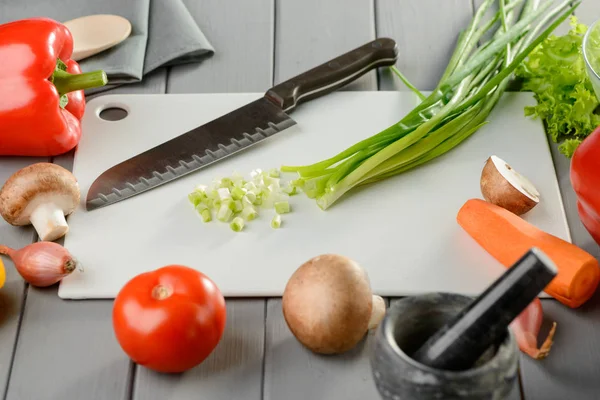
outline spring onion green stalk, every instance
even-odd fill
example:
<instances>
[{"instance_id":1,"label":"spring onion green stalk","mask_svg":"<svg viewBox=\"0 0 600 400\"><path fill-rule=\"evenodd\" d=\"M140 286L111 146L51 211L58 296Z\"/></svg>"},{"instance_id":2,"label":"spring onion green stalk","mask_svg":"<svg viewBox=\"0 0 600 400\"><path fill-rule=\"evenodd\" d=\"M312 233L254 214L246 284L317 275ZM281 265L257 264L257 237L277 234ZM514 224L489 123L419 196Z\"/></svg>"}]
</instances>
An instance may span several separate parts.
<instances>
[{"instance_id":1,"label":"spring onion green stalk","mask_svg":"<svg viewBox=\"0 0 600 400\"><path fill-rule=\"evenodd\" d=\"M436 88L425 98L394 66L391 70L421 99L420 103L397 123L378 133L359 142L328 159L307 166L282 166L281 172L297 172L300 178L291 186L300 188L324 210L354 188L379 181L403 173L443 155L457 146L484 126L487 118L504 93L515 70L532 51L544 40L579 6L581 0L566 0L549 12L553 0L526 0L521 12L516 14L516 6L523 0L485 0L478 9L467 28L460 34L453 54ZM485 21L483 17L495 2L498 10L490 20Z\"/></svg>"}]
</instances>

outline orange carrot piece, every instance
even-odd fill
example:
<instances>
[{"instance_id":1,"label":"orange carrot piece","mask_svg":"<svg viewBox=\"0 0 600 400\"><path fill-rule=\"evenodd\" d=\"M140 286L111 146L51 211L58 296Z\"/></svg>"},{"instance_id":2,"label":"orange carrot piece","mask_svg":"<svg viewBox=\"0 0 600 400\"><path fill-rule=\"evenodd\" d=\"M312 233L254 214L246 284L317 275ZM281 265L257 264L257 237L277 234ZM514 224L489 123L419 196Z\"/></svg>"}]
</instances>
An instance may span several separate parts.
<instances>
[{"instance_id":1,"label":"orange carrot piece","mask_svg":"<svg viewBox=\"0 0 600 400\"><path fill-rule=\"evenodd\" d=\"M583 304L592 296L600 282L600 267L597 259L577 246L541 230L518 216L505 209L480 199L469 199L458 212L457 221L464 230L482 247L505 267L510 267L531 248L536 247L543 251L556 265L559 271L557 275L546 288L545 292L571 308L576 308Z\"/></svg>"}]
</instances>

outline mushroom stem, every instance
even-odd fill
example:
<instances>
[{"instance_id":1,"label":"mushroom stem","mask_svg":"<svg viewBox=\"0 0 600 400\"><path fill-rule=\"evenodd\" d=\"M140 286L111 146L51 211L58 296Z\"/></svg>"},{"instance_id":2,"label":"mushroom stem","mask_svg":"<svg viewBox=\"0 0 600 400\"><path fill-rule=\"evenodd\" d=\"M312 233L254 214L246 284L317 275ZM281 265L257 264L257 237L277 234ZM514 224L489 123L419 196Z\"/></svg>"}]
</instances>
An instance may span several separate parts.
<instances>
[{"instance_id":1,"label":"mushroom stem","mask_svg":"<svg viewBox=\"0 0 600 400\"><path fill-rule=\"evenodd\" d=\"M69 229L62 208L51 202L47 203L43 203L36 207L31 214L30 220L36 231L39 237L43 241L52 241L65 235Z\"/></svg>"},{"instance_id":2,"label":"mushroom stem","mask_svg":"<svg viewBox=\"0 0 600 400\"><path fill-rule=\"evenodd\" d=\"M383 319L385 315L386 310L386 306L384 301L382 297L373 294L372 299L372 309L368 327L369 330L377 327Z\"/></svg>"}]
</instances>

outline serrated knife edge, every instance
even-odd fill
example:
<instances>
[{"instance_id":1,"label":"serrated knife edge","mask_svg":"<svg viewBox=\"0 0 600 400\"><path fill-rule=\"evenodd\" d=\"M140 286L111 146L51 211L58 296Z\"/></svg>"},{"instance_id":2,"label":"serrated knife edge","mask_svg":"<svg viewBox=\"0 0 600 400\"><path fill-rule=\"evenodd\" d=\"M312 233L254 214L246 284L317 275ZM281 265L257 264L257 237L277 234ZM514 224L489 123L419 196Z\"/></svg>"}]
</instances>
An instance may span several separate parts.
<instances>
[{"instance_id":1,"label":"serrated knife edge","mask_svg":"<svg viewBox=\"0 0 600 400\"><path fill-rule=\"evenodd\" d=\"M92 198L88 197L93 191L94 183L90 188L86 202L86 207L88 211L121 201L154 188L198 170L217 161L224 159L242 150L252 146L273 135L296 124L291 118L276 124L270 121L265 128L256 127L254 133L242 132L242 139L232 137L228 145L220 144L226 149L220 148L213 150L207 149L203 155L193 154L188 160L179 160L179 165L175 166L168 165L164 171L152 171L152 177L141 177L134 183L127 181L121 186L111 188L110 192L97 192ZM121 165L117 164L98 177L97 182L106 173ZM182 166L181 162L186 163L187 167Z\"/></svg>"}]
</instances>

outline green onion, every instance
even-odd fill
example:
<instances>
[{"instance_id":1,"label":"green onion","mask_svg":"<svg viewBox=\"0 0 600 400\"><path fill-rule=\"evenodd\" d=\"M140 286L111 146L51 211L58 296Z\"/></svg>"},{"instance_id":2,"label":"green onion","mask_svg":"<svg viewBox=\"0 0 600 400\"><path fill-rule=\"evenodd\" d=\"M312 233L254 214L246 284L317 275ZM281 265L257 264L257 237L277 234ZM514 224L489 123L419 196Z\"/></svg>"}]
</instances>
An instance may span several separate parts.
<instances>
[{"instance_id":1,"label":"green onion","mask_svg":"<svg viewBox=\"0 0 600 400\"><path fill-rule=\"evenodd\" d=\"M290 211L290 207L289 202L285 201L281 201L279 202L275 202L274 206L275 208L276 213L279 214L289 213Z\"/></svg>"},{"instance_id":2,"label":"green onion","mask_svg":"<svg viewBox=\"0 0 600 400\"><path fill-rule=\"evenodd\" d=\"M289 213L291 209L289 198L290 193L297 193L304 182L285 182L277 169L271 169L268 173L258 169L251 172L249 181L236 172L231 176L213 180L210 185L199 185L192 192L188 194L188 198L202 218L204 222L211 222L213 211L216 215L216 219L222 222L229 222L231 229L237 232L243 230L244 224L258 218L259 214L256 208L260 205L262 209L274 209L277 214ZM281 217L273 219L278 227L281 222Z\"/></svg>"},{"instance_id":3,"label":"green onion","mask_svg":"<svg viewBox=\"0 0 600 400\"><path fill-rule=\"evenodd\" d=\"M240 200L246 194L247 190L239 187L234 187L231 191L231 195L234 200Z\"/></svg>"},{"instance_id":4,"label":"green onion","mask_svg":"<svg viewBox=\"0 0 600 400\"><path fill-rule=\"evenodd\" d=\"M235 217L230 224L231 229L236 232L237 232L241 231L244 227L244 220L240 217Z\"/></svg>"},{"instance_id":5,"label":"green onion","mask_svg":"<svg viewBox=\"0 0 600 400\"><path fill-rule=\"evenodd\" d=\"M210 210L209 209L205 209L201 211L201 215L203 222L210 222L212 219L212 215Z\"/></svg>"},{"instance_id":6,"label":"green onion","mask_svg":"<svg viewBox=\"0 0 600 400\"><path fill-rule=\"evenodd\" d=\"M231 194L230 190L226 187L222 187L217 190L218 194L218 198L222 201L229 199L231 199Z\"/></svg>"},{"instance_id":7,"label":"green onion","mask_svg":"<svg viewBox=\"0 0 600 400\"><path fill-rule=\"evenodd\" d=\"M275 215L271 221L271 227L274 229L278 229L281 225L281 215L277 214L278 215Z\"/></svg>"},{"instance_id":8,"label":"green onion","mask_svg":"<svg viewBox=\"0 0 600 400\"><path fill-rule=\"evenodd\" d=\"M269 176L274 178L278 178L280 176L280 172L276 169L271 169L269 172Z\"/></svg>"},{"instance_id":9,"label":"green onion","mask_svg":"<svg viewBox=\"0 0 600 400\"><path fill-rule=\"evenodd\" d=\"M203 202L196 205L195 208L198 213L200 213L205 210L209 208L209 206L205 203Z\"/></svg>"},{"instance_id":10,"label":"green onion","mask_svg":"<svg viewBox=\"0 0 600 400\"><path fill-rule=\"evenodd\" d=\"M296 186L290 185L289 185L283 189L284 192L289 195L292 196L296 194L297 194L297 190Z\"/></svg>"},{"instance_id":11,"label":"green onion","mask_svg":"<svg viewBox=\"0 0 600 400\"><path fill-rule=\"evenodd\" d=\"M195 191L190 193L189 192L188 197L189 201L194 205L194 207L198 205L203 199L204 197L202 193Z\"/></svg>"},{"instance_id":12,"label":"green onion","mask_svg":"<svg viewBox=\"0 0 600 400\"><path fill-rule=\"evenodd\" d=\"M233 206L232 208L233 212L241 212L243 208L242 201L240 200L236 200L233 202Z\"/></svg>"},{"instance_id":13,"label":"green onion","mask_svg":"<svg viewBox=\"0 0 600 400\"><path fill-rule=\"evenodd\" d=\"M248 191L243 198L243 200L247 200L251 204L255 204L256 199L257 197L255 193Z\"/></svg>"},{"instance_id":14,"label":"green onion","mask_svg":"<svg viewBox=\"0 0 600 400\"><path fill-rule=\"evenodd\" d=\"M258 215L256 211L253 207L249 206L249 207L244 208L241 213L241 215L245 220L250 221L254 220L257 216Z\"/></svg>"},{"instance_id":15,"label":"green onion","mask_svg":"<svg viewBox=\"0 0 600 400\"><path fill-rule=\"evenodd\" d=\"M225 222L229 221L229 220L233 214L233 212L229 206L226 203L221 205L217 214L217 219L223 222Z\"/></svg>"},{"instance_id":16,"label":"green onion","mask_svg":"<svg viewBox=\"0 0 600 400\"><path fill-rule=\"evenodd\" d=\"M526 0L521 13L517 15L515 9L520 0L484 0L467 27L460 35L453 54L437 86L426 99L394 66L392 71L421 99L420 103L397 123L380 132L357 143L329 158L310 165L300 166L283 166L280 171L297 173L299 177L295 187L301 187L308 197L316 200L318 206L325 210L347 193L360 186L376 182L403 173L443 155L457 146L481 128L505 91L514 71L533 50L557 28L580 4L581 0L566 0L551 11L547 11L554 1ZM495 2L498 6L495 15L488 21L484 21L483 17ZM489 39L483 36L492 33Z\"/></svg>"}]
</instances>

